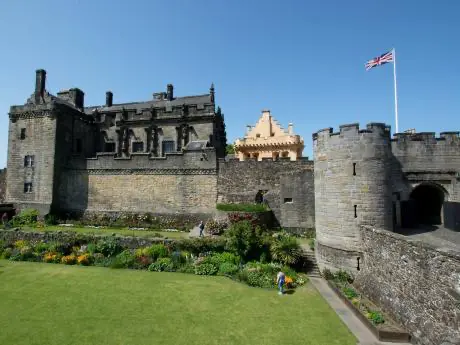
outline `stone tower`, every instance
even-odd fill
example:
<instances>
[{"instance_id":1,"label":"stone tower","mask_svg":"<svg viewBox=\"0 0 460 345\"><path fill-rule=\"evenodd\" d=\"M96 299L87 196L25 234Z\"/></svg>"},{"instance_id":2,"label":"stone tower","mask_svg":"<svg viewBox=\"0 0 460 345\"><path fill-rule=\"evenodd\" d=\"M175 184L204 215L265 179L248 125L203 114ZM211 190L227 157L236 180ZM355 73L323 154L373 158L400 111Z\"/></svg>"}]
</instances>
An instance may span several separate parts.
<instances>
[{"instance_id":1,"label":"stone tower","mask_svg":"<svg viewBox=\"0 0 460 345\"><path fill-rule=\"evenodd\" d=\"M391 155L390 128L384 124L372 123L367 125L367 129L359 130L359 124L353 124L340 126L340 133L333 133L331 127L313 134L314 154L315 213L316 225L316 258L321 269L328 268L332 270L344 269L350 272L356 272L363 263L360 246L359 229L361 225L371 225L381 229L392 230L392 195L390 179L391 173Z\"/></svg>"}]
</instances>

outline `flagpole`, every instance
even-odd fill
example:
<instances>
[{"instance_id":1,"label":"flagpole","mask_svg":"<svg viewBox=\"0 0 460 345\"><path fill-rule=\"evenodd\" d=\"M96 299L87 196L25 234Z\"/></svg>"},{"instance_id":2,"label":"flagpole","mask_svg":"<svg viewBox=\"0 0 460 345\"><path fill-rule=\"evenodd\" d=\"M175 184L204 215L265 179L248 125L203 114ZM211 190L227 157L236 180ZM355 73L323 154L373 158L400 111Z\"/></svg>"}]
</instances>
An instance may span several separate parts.
<instances>
[{"instance_id":1,"label":"flagpole","mask_svg":"<svg viewBox=\"0 0 460 345\"><path fill-rule=\"evenodd\" d=\"M394 90L395 108L395 126L396 132L394 133L399 133L398 120L398 112L397 93L397 88L396 69L396 57L395 50L393 47L393 57L394 75Z\"/></svg>"}]
</instances>

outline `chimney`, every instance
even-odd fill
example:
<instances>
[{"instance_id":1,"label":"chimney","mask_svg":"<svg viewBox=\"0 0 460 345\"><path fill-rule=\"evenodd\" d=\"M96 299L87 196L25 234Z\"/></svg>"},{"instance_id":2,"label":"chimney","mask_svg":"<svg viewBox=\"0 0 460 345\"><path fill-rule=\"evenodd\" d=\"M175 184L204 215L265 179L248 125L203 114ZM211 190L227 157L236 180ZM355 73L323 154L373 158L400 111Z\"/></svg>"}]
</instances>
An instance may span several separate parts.
<instances>
[{"instance_id":1,"label":"chimney","mask_svg":"<svg viewBox=\"0 0 460 345\"><path fill-rule=\"evenodd\" d=\"M293 125L294 124L290 123L288 125L288 133L289 135L293 135Z\"/></svg>"},{"instance_id":2,"label":"chimney","mask_svg":"<svg viewBox=\"0 0 460 345\"><path fill-rule=\"evenodd\" d=\"M167 100L171 101L172 99L173 101L173 86L172 84L168 84L167 87Z\"/></svg>"},{"instance_id":3,"label":"chimney","mask_svg":"<svg viewBox=\"0 0 460 345\"><path fill-rule=\"evenodd\" d=\"M111 107L113 103L113 93L111 91L107 91L106 94L106 107Z\"/></svg>"},{"instance_id":4,"label":"chimney","mask_svg":"<svg viewBox=\"0 0 460 345\"><path fill-rule=\"evenodd\" d=\"M38 69L37 71L36 69L36 78L35 95L35 99L36 103L39 103L40 101L44 96L46 80L46 71L42 69Z\"/></svg>"}]
</instances>

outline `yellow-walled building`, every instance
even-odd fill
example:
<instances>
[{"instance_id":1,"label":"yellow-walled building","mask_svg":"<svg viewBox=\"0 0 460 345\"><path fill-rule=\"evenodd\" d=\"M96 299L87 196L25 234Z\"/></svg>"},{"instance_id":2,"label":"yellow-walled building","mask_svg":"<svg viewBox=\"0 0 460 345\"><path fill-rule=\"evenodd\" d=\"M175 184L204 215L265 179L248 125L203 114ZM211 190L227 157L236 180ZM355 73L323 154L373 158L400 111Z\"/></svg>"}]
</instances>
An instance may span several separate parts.
<instances>
[{"instance_id":1,"label":"yellow-walled building","mask_svg":"<svg viewBox=\"0 0 460 345\"><path fill-rule=\"evenodd\" d=\"M273 117L268 110L263 110L260 118L255 126L249 126L246 134L244 138L236 140L234 144L235 154L241 162L248 158L256 158L261 161L264 158L271 158L275 160L281 157L295 160L303 155L304 143L303 138L293 133L293 126L290 122L286 132Z\"/></svg>"}]
</instances>

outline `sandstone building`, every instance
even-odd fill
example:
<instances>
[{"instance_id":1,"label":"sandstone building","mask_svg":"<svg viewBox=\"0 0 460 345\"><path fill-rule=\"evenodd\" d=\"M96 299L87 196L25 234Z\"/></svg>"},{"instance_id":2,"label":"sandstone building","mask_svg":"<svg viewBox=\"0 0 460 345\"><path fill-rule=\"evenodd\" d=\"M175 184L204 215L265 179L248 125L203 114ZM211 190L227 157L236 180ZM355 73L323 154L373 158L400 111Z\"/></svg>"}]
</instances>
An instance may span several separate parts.
<instances>
[{"instance_id":1,"label":"sandstone building","mask_svg":"<svg viewBox=\"0 0 460 345\"><path fill-rule=\"evenodd\" d=\"M250 158L255 158L260 161L263 158L271 158L275 160L281 157L293 160L302 157L302 152L304 148L304 143L302 138L298 135L294 135L293 130L293 125L289 123L287 132L280 126L278 122L274 119L269 110L263 110L260 118L254 127L249 126L246 134L244 138L236 140L234 145L236 153L240 161Z\"/></svg>"}]
</instances>

